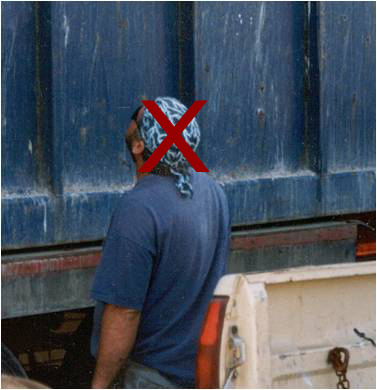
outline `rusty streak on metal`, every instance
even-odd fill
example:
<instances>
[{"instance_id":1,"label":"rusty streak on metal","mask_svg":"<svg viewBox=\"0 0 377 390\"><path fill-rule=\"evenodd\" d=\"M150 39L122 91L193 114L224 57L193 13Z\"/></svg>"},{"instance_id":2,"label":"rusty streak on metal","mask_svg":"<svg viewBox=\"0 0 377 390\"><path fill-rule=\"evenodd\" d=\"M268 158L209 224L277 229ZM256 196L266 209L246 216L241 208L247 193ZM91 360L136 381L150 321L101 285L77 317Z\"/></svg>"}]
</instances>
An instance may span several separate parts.
<instances>
[{"instance_id":1,"label":"rusty streak on metal","mask_svg":"<svg viewBox=\"0 0 377 390\"><path fill-rule=\"evenodd\" d=\"M1 269L1 279L8 279L25 276L34 276L44 273L66 271L74 269L87 268L93 268L97 266L100 260L101 254L101 249L93 249L87 252L63 254L46 254L37 256L34 258L18 258L8 262L3 262ZM250 251L258 248L288 245L299 245L312 243L322 241L332 241L347 240L355 238L356 230L355 225L350 225L334 228L329 228L313 229L265 234L254 236L249 235L232 237L231 244L231 250L237 250Z\"/></svg>"},{"instance_id":2,"label":"rusty streak on metal","mask_svg":"<svg viewBox=\"0 0 377 390\"><path fill-rule=\"evenodd\" d=\"M29 260L23 260L2 264L2 280L7 279L25 276L31 276L43 273L55 272L94 267L98 265L101 253L100 251L99 251L76 255L60 256L51 257Z\"/></svg>"},{"instance_id":3,"label":"rusty streak on metal","mask_svg":"<svg viewBox=\"0 0 377 390\"><path fill-rule=\"evenodd\" d=\"M101 252L100 248L83 253L77 253L71 252L68 254L50 255L46 254L35 258L18 258L10 262L3 262L2 267L2 280L23 276L31 276L43 273L65 271L75 269L96 267L100 260ZM294 231L265 234L257 236L232 237L231 242L231 250L237 250L250 251L258 248L288 245L299 245L322 241L334 241L345 240L355 238L356 230L355 225L351 225L334 228L310 229L302 231Z\"/></svg>"},{"instance_id":4,"label":"rusty streak on metal","mask_svg":"<svg viewBox=\"0 0 377 390\"><path fill-rule=\"evenodd\" d=\"M355 229L352 225L343 227L333 228L312 229L303 231L294 231L257 236L236 237L232 239L231 246L231 250L250 250L258 248L267 247L286 245L296 245L307 244L322 241L334 241L345 240L355 238Z\"/></svg>"}]
</instances>

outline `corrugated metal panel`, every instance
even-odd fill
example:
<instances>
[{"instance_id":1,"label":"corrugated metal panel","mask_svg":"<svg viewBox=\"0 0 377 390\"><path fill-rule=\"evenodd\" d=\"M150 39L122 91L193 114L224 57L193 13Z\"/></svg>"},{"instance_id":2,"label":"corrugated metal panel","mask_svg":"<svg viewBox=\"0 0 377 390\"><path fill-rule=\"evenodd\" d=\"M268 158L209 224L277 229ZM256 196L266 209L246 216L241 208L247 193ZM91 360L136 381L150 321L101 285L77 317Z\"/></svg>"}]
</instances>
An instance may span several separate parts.
<instances>
[{"instance_id":1,"label":"corrugated metal panel","mask_svg":"<svg viewBox=\"0 0 377 390\"><path fill-rule=\"evenodd\" d=\"M152 98L158 95L178 95L178 57L177 8L174 3L144 3L57 2L51 3L3 4L3 62L8 61L4 67L2 83L7 94L3 100L3 162L2 235L3 249L38 246L69 242L102 239L106 231L111 213L119 196L133 181L132 163L126 157L123 135L132 113L142 97ZM39 149L34 145L38 135Z\"/></svg>"},{"instance_id":2,"label":"corrugated metal panel","mask_svg":"<svg viewBox=\"0 0 377 390\"><path fill-rule=\"evenodd\" d=\"M320 80L319 84L320 124L323 156L322 161L322 170L332 174L341 171L368 170L375 169L375 150L371 146L375 144L375 44L375 3L361 2L340 2L328 3L324 2L319 4L319 22L318 35Z\"/></svg>"},{"instance_id":3,"label":"corrugated metal panel","mask_svg":"<svg viewBox=\"0 0 377 390\"><path fill-rule=\"evenodd\" d=\"M37 131L36 109L37 99L35 91L35 79L36 67L35 54L36 50L35 31L35 18L32 2L20 3L4 2L2 8L2 130L2 197L9 192L16 193L22 191L35 191L38 184L37 180L39 171L38 162L34 156L40 152L40 146L41 138Z\"/></svg>"},{"instance_id":4,"label":"corrugated metal panel","mask_svg":"<svg viewBox=\"0 0 377 390\"><path fill-rule=\"evenodd\" d=\"M303 32L304 10L302 4L282 2L278 3L252 2L223 3L201 2L196 5L194 35L195 33L196 89L198 98L208 99L206 109L202 111L200 118L205 125L204 138L202 142L202 149L206 156L210 172L229 179L233 176L247 178L280 175L287 176L289 172L294 173L303 166L304 92L303 78L304 64Z\"/></svg>"},{"instance_id":5,"label":"corrugated metal panel","mask_svg":"<svg viewBox=\"0 0 377 390\"><path fill-rule=\"evenodd\" d=\"M123 135L129 117L143 95L150 98L160 95L180 96L189 105L195 98L209 100L198 116L202 129L202 142L199 155L214 177L224 184L229 198L233 224L250 224L371 210L375 210L375 5L371 3L313 3L265 2L134 3L65 2L17 3L2 3L2 152L2 239L3 249L8 249L97 240L104 238L112 211L120 194L134 181L131 161L126 159Z\"/></svg>"},{"instance_id":6,"label":"corrugated metal panel","mask_svg":"<svg viewBox=\"0 0 377 390\"><path fill-rule=\"evenodd\" d=\"M195 69L197 98L208 99L207 108L198 114L206 127L201 148L211 173L224 183L230 202L234 224L245 224L365 211L375 209L375 14L372 3L339 3L311 4L283 2L220 3L205 2L196 4L195 21ZM341 30L338 25L340 18L344 25ZM324 53L326 47L332 48Z\"/></svg>"},{"instance_id":7,"label":"corrugated metal panel","mask_svg":"<svg viewBox=\"0 0 377 390\"><path fill-rule=\"evenodd\" d=\"M375 209L375 133L376 99L375 92L376 76L375 71L376 67L375 6L374 2L336 2L332 3L320 2L318 8L319 97L319 127L321 170L322 211L326 214L346 212L350 210L359 211Z\"/></svg>"},{"instance_id":8,"label":"corrugated metal panel","mask_svg":"<svg viewBox=\"0 0 377 390\"><path fill-rule=\"evenodd\" d=\"M202 144L203 153L208 155L210 171L224 184L228 195L234 224L246 224L277 220L301 218L318 214L317 187L317 178L308 166L306 149L310 144L306 142L304 130L304 46L303 38L305 15L303 4L286 2L216 3L198 3L195 22L196 78L196 89L198 98L208 98L208 108L198 115L206 126ZM297 196L300 192L306 196Z\"/></svg>"}]
</instances>

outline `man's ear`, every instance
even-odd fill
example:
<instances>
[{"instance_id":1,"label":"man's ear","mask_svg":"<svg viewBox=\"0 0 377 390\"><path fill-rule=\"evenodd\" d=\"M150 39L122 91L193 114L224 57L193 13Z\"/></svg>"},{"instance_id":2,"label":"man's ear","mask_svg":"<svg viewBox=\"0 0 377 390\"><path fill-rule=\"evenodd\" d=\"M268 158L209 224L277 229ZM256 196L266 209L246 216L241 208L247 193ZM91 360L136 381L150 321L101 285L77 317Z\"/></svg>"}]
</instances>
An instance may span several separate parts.
<instances>
[{"instance_id":1,"label":"man's ear","mask_svg":"<svg viewBox=\"0 0 377 390\"><path fill-rule=\"evenodd\" d=\"M132 153L135 155L139 155L143 153L144 151L144 141L142 140L138 140L133 143L132 149Z\"/></svg>"}]
</instances>

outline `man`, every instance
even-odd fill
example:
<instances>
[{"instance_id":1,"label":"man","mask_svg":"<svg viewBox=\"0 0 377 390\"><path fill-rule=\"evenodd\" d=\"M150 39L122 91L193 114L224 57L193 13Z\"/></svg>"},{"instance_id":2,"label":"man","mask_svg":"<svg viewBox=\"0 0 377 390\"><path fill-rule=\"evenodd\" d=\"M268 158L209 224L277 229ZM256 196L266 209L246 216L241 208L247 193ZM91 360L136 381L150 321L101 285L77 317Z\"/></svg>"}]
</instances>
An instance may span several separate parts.
<instances>
[{"instance_id":1,"label":"man","mask_svg":"<svg viewBox=\"0 0 377 390\"><path fill-rule=\"evenodd\" d=\"M122 387L127 388L191 388L195 386L195 363L199 335L209 301L218 280L224 274L229 246L229 231L230 227L228 207L224 191L207 174L195 172L175 145L171 147L151 173L138 173L139 169L166 136L165 132L146 108L142 107L135 112L125 136L125 141L135 163L137 174L137 182L134 188L124 194L112 218L92 290L92 298L98 301L95 312L92 339L92 351L97 357L96 369L92 384L93 388L108 388L127 359ZM154 100L174 126L188 109L176 99L163 97ZM195 152L199 143L200 133L197 122L194 118L181 135Z\"/></svg>"}]
</instances>

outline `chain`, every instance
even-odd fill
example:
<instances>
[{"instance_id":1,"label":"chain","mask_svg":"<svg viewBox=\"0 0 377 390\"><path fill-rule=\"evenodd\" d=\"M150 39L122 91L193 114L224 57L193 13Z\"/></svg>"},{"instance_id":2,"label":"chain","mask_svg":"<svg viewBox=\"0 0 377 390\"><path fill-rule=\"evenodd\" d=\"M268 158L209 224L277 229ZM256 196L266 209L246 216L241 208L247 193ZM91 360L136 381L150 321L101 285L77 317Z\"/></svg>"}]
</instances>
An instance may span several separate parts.
<instances>
[{"instance_id":1,"label":"chain","mask_svg":"<svg viewBox=\"0 0 377 390\"><path fill-rule=\"evenodd\" d=\"M341 348L337 347L329 351L328 358L328 362L332 364L336 374L338 376L339 380L337 384L338 389L350 389L350 383L346 376L348 365L350 355L348 350L345 348Z\"/></svg>"}]
</instances>

